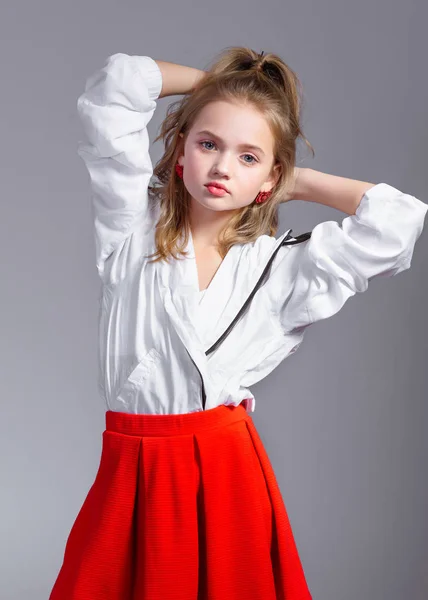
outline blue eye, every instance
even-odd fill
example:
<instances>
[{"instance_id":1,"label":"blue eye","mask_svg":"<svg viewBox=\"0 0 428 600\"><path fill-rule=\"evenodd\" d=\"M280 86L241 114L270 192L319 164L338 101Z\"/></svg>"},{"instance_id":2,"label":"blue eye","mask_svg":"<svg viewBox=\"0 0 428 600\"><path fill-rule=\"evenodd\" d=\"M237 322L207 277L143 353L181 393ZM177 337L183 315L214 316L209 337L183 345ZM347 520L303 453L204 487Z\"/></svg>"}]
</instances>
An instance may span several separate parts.
<instances>
[{"instance_id":1,"label":"blue eye","mask_svg":"<svg viewBox=\"0 0 428 600\"><path fill-rule=\"evenodd\" d=\"M253 156L249 154L245 154L244 156L248 156L254 160L249 163L250 165L253 162L258 162ZM248 162L246 161L245 161L243 162Z\"/></svg>"},{"instance_id":2,"label":"blue eye","mask_svg":"<svg viewBox=\"0 0 428 600\"><path fill-rule=\"evenodd\" d=\"M203 141L199 143L202 145L205 144L213 144L213 142L209 141ZM204 148L206 147L204 146L203 146Z\"/></svg>"},{"instance_id":3,"label":"blue eye","mask_svg":"<svg viewBox=\"0 0 428 600\"><path fill-rule=\"evenodd\" d=\"M244 156L247 156L253 159L252 161L248 162L249 161L245 161L243 162L247 162L247 164L253 164L259 161L252 155L248 154L244 154ZM206 149L209 150L208 148L205 148L204 144L214 144L215 146L214 142L207 140L209 141L202 141L198 143L201 145Z\"/></svg>"}]
</instances>

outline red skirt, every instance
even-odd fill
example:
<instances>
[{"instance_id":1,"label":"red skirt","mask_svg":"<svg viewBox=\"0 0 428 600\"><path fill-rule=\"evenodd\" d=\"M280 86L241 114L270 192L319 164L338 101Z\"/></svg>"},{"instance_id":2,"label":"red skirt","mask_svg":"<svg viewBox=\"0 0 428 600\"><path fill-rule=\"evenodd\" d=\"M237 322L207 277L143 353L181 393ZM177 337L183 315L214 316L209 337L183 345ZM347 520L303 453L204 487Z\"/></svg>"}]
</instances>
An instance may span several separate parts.
<instances>
[{"instance_id":1,"label":"red skirt","mask_svg":"<svg viewBox=\"0 0 428 600\"><path fill-rule=\"evenodd\" d=\"M153 415L107 411L98 472L68 536L62 565L48 600L312 600L281 493L270 461L250 415L242 405L223 405L204 411L183 414Z\"/></svg>"}]
</instances>

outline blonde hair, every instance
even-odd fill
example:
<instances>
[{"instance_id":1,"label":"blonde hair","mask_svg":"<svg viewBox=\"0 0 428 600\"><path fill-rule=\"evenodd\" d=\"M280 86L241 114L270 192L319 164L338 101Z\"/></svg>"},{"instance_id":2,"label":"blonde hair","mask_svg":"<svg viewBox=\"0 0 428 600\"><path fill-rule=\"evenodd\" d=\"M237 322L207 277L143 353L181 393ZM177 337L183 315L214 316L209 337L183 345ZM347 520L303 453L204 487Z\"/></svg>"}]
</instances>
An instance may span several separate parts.
<instances>
[{"instance_id":1,"label":"blonde hair","mask_svg":"<svg viewBox=\"0 0 428 600\"><path fill-rule=\"evenodd\" d=\"M274 165L279 164L279 177L269 199L260 205L254 202L236 212L221 231L218 240L218 251L223 259L233 244L253 242L262 234L275 235L278 227L278 206L283 201L293 177L296 158L296 142L300 135L315 156L314 149L304 135L300 124L302 87L296 73L275 53L257 53L248 47L226 47L191 92L167 107L167 115L162 124L160 134L155 140L163 139L165 151L152 172L160 183L149 187L149 195L154 201L159 203L160 213L155 232L156 252L148 256L156 257L153 262L186 255L185 248L188 242L190 196L182 180L175 174L175 166L187 136L201 109L213 101L221 100L250 104L260 111L267 120L274 138Z\"/></svg>"}]
</instances>

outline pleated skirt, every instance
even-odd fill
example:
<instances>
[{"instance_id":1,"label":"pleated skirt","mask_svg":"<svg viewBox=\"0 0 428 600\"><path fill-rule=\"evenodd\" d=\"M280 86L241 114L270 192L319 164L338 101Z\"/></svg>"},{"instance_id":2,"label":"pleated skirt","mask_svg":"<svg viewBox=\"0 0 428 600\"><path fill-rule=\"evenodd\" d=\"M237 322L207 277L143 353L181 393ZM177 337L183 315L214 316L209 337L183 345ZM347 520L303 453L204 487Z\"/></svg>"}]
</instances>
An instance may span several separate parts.
<instances>
[{"instance_id":1,"label":"pleated skirt","mask_svg":"<svg viewBox=\"0 0 428 600\"><path fill-rule=\"evenodd\" d=\"M66 541L62 565L48 600L312 600L283 499L270 461L250 415L241 403L238 407L230 405L193 413L161 415L134 414L106 411L106 428L102 435L102 452L96 477L82 505Z\"/></svg>"}]
</instances>

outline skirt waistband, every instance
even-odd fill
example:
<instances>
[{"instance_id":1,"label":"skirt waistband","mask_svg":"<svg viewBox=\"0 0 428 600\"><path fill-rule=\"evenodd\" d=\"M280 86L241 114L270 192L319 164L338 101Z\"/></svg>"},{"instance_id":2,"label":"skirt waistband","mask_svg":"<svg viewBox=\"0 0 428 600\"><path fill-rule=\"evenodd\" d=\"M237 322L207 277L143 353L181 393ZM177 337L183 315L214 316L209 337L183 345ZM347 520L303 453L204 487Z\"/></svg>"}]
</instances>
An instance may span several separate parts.
<instances>
[{"instance_id":1,"label":"skirt waistband","mask_svg":"<svg viewBox=\"0 0 428 600\"><path fill-rule=\"evenodd\" d=\"M196 431L201 431L221 427L243 420L252 419L242 403L238 405L221 405L214 408L197 412L178 414L138 414L113 411L105 411L106 430L127 435L142 436L169 436L190 434Z\"/></svg>"}]
</instances>

